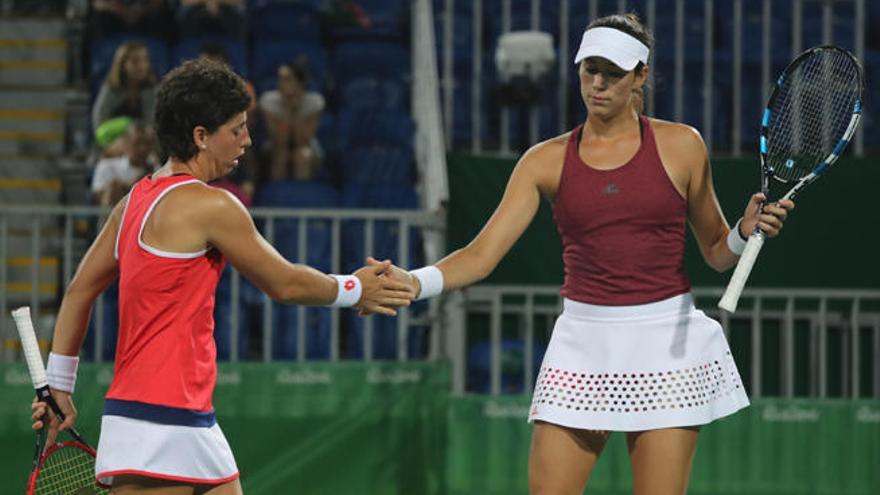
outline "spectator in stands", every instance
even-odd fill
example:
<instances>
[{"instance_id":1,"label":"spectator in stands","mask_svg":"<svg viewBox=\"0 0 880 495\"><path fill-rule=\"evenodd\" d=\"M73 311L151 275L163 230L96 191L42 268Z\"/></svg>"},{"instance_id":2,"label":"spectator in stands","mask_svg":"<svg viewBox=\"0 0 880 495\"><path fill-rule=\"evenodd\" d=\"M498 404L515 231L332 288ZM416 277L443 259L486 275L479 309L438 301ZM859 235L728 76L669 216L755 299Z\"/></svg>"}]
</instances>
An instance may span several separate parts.
<instances>
[{"instance_id":1,"label":"spectator in stands","mask_svg":"<svg viewBox=\"0 0 880 495\"><path fill-rule=\"evenodd\" d=\"M125 116L140 120L149 126L152 122L155 105L155 78L152 72L148 48L142 42L130 41L120 45L115 52L113 62L107 76L98 93L92 111L92 125L95 130L105 121L114 117Z\"/></svg>"},{"instance_id":2,"label":"spectator in stands","mask_svg":"<svg viewBox=\"0 0 880 495\"><path fill-rule=\"evenodd\" d=\"M95 131L95 142L98 152L96 156L99 158L114 158L126 154L127 134L129 126L132 122L132 118L123 116L124 117L117 117L104 121Z\"/></svg>"},{"instance_id":3,"label":"spectator in stands","mask_svg":"<svg viewBox=\"0 0 880 495\"><path fill-rule=\"evenodd\" d=\"M243 0L180 0L177 15L180 32L189 36L194 35L219 35L241 39L245 36L245 18L244 14L245 6Z\"/></svg>"},{"instance_id":4,"label":"spectator in stands","mask_svg":"<svg viewBox=\"0 0 880 495\"><path fill-rule=\"evenodd\" d=\"M93 35L97 38L117 34L139 33L162 38L173 38L173 33L169 28L167 21L169 14L165 0L92 0L91 24Z\"/></svg>"},{"instance_id":5,"label":"spectator in stands","mask_svg":"<svg viewBox=\"0 0 880 495\"><path fill-rule=\"evenodd\" d=\"M260 97L259 108L264 115L266 128L269 136L269 153L270 167L268 176L269 180L297 180L304 181L314 179L324 158L324 152L317 139L316 134L325 104L324 97L319 93L308 90L309 76L306 59L300 56L295 61L282 64L278 69L278 89L264 92Z\"/></svg>"},{"instance_id":6,"label":"spectator in stands","mask_svg":"<svg viewBox=\"0 0 880 495\"><path fill-rule=\"evenodd\" d=\"M238 468L228 443L216 421L212 400L217 374L213 311L217 284L226 260L279 303L355 307L362 311L396 315L394 308L409 304L413 296L409 287L382 275L391 265L362 267L351 275L328 275L308 266L286 261L259 233L246 209L229 193L204 184L230 172L251 142L245 123L249 97L240 78L225 65L201 58L183 63L164 78L157 94L156 133L167 161L159 170L139 181L114 208L95 241L91 245L66 290L57 317L47 368L51 392L67 417L61 425L41 401L32 405L32 426L36 431L49 421L51 439L60 428L73 427L77 417L72 396L75 385L79 355L92 306L99 294L118 277L120 318L114 375L105 399L95 470L98 481L112 486L113 493L209 493L215 495L242 494Z\"/></svg>"},{"instance_id":7,"label":"spectator in stands","mask_svg":"<svg viewBox=\"0 0 880 495\"><path fill-rule=\"evenodd\" d=\"M632 468L634 494L685 494L701 427L746 407L749 402L721 325L695 308L690 283L684 269L686 228L689 224L706 263L719 272L734 267L750 233L760 227L770 238L778 235L793 203L790 199L766 204L763 193L752 194L740 220L731 228L726 221L714 191L708 153L699 132L687 125L642 116L642 89L649 75L648 61L654 38L634 14L619 14L596 19L587 27L576 55L582 100L588 109L586 121L569 132L532 146L517 163L497 210L472 242L432 265L409 273L393 268L392 276L411 282L419 298L475 284L493 270L534 218L542 198L549 198L562 242L565 271L563 312L556 321L537 381L527 419L534 424L528 469L530 494L581 494L611 431L625 432Z\"/></svg>"},{"instance_id":8,"label":"spectator in stands","mask_svg":"<svg viewBox=\"0 0 880 495\"><path fill-rule=\"evenodd\" d=\"M102 206L111 206L119 202L136 182L155 170L157 163L155 133L152 128L137 121L130 121L123 136L115 140L113 144L120 147L124 152L121 156L101 158L96 165L92 181L91 187L96 203Z\"/></svg>"}]
</instances>

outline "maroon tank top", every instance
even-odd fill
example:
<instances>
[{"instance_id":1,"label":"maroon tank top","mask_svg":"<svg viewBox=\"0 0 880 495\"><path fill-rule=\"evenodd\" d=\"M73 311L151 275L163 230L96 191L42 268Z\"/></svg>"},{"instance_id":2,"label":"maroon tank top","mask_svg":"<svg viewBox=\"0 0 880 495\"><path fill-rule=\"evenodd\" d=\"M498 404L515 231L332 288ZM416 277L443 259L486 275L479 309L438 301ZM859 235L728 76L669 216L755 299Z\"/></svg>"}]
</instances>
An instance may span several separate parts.
<instances>
[{"instance_id":1,"label":"maroon tank top","mask_svg":"<svg viewBox=\"0 0 880 495\"><path fill-rule=\"evenodd\" d=\"M660 159L649 119L641 115L640 120L642 135L641 145L635 155L625 164L612 170L597 170L585 164L577 154L583 126L576 127L570 135L559 185L553 206L554 218L562 241L565 280L560 295L576 301L600 305L632 305L652 302L689 292L690 282L683 268L687 203L676 190Z\"/></svg>"}]
</instances>

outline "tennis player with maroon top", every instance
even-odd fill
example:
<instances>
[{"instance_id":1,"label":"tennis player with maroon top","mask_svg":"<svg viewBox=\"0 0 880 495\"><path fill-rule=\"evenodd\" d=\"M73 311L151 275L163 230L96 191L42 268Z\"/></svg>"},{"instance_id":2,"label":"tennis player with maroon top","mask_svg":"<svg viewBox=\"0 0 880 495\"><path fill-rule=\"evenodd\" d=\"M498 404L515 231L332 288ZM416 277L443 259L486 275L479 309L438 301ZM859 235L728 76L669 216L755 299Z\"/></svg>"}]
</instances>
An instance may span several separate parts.
<instances>
[{"instance_id":1,"label":"tennis player with maroon top","mask_svg":"<svg viewBox=\"0 0 880 495\"><path fill-rule=\"evenodd\" d=\"M408 273L394 267L394 278L410 281L421 298L473 284L488 275L532 221L542 196L550 201L563 246L564 279L564 310L557 320L537 381L528 419L534 426L529 462L529 482L531 494L581 494L610 431L626 431L636 494L679 495L685 492L700 427L750 404L720 325L695 309L683 263L686 224L690 224L706 263L720 272L734 266L749 234L757 225L771 236L777 235L793 202L760 206L764 198L757 193L749 200L743 217L732 230L727 225L713 188L707 151L698 132L689 126L640 116L642 88L648 76L647 62L653 38L634 14L598 18L587 27L575 60L579 68L581 94L589 112L586 122L568 133L535 145L523 155L511 176L500 205L473 242L431 266Z\"/></svg>"},{"instance_id":2,"label":"tennis player with maroon top","mask_svg":"<svg viewBox=\"0 0 880 495\"><path fill-rule=\"evenodd\" d=\"M245 123L250 98L241 79L224 65L204 59L184 63L166 76L157 94L156 133L169 159L161 169L139 181L117 206L80 265L65 294L57 320L47 371L53 394L68 417L62 427L72 426L77 415L72 401L78 355L87 326L91 306L100 292L119 276L119 333L113 380L107 393L96 462L96 478L116 493L209 494L241 494L235 458L214 416L212 397L216 379L216 350L213 338L214 293L226 259L275 300L293 304L354 306L364 313L395 314L394 307L409 304L413 294L410 286L382 276L391 263L363 267L352 275L326 275L307 266L289 263L261 237L246 209L233 195L205 183L230 173L251 142ZM44 403L34 405L34 429L42 427Z\"/></svg>"}]
</instances>

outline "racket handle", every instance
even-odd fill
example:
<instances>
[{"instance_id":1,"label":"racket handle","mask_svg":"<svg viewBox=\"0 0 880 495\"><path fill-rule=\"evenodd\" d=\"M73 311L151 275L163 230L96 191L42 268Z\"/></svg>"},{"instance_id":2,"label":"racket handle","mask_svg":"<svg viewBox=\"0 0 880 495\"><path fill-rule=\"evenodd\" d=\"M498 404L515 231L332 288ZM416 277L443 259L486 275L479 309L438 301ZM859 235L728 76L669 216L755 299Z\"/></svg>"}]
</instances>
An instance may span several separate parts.
<instances>
[{"instance_id":1,"label":"racket handle","mask_svg":"<svg viewBox=\"0 0 880 495\"><path fill-rule=\"evenodd\" d=\"M741 294L759 253L764 243L765 237L764 233L757 229L749 238L733 274L723 295L718 304L719 308L730 313L735 312Z\"/></svg>"},{"instance_id":2,"label":"racket handle","mask_svg":"<svg viewBox=\"0 0 880 495\"><path fill-rule=\"evenodd\" d=\"M22 345L23 350L35 390L48 386L47 376L40 352L31 318L30 308L26 306L11 311L18 331Z\"/></svg>"}]
</instances>

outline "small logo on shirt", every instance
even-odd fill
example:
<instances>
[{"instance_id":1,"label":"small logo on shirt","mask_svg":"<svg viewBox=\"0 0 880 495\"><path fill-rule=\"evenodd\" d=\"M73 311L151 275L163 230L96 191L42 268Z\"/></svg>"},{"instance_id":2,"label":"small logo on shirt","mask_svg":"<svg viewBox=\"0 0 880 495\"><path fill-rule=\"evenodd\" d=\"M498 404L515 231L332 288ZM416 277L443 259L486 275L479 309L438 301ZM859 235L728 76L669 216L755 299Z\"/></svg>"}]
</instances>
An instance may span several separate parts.
<instances>
[{"instance_id":1,"label":"small logo on shirt","mask_svg":"<svg viewBox=\"0 0 880 495\"><path fill-rule=\"evenodd\" d=\"M618 187L615 183L611 182L610 182L603 188L601 192L604 194L616 194L620 191Z\"/></svg>"}]
</instances>

